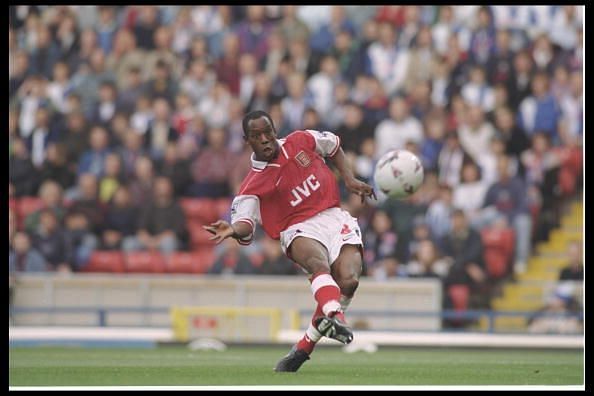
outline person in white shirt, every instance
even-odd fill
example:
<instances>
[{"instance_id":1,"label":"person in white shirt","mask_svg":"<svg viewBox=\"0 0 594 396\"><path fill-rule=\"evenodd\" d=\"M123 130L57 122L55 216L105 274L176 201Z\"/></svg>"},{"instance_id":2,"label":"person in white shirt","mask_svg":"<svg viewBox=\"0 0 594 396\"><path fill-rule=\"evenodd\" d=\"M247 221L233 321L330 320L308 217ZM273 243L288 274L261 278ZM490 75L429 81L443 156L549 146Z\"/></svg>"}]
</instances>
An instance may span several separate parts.
<instances>
[{"instance_id":1,"label":"person in white shirt","mask_svg":"<svg viewBox=\"0 0 594 396\"><path fill-rule=\"evenodd\" d=\"M407 141L412 141L420 145L424 137L422 124L414 117L409 114L409 107L404 97L400 96L396 96L391 100L389 110L390 114L390 118L384 120L379 123L375 130L376 150L376 158L393 149L403 149Z\"/></svg>"}]
</instances>

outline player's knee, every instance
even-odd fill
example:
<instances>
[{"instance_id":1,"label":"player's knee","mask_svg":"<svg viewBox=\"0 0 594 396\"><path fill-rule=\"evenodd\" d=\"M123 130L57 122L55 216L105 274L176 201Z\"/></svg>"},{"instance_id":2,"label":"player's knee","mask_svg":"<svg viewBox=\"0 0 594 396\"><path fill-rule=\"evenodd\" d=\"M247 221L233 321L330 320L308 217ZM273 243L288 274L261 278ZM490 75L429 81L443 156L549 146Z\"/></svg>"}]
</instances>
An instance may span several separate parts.
<instances>
[{"instance_id":1,"label":"player's knee","mask_svg":"<svg viewBox=\"0 0 594 396\"><path fill-rule=\"evenodd\" d=\"M320 272L329 272L329 266L327 262L321 258L317 257L311 257L306 259L302 266L304 267L309 274L314 274Z\"/></svg>"},{"instance_id":2,"label":"player's knee","mask_svg":"<svg viewBox=\"0 0 594 396\"><path fill-rule=\"evenodd\" d=\"M344 278L339 279L337 282L341 291L341 294L349 298L353 296L359 284L359 281L355 275L351 275L351 276Z\"/></svg>"}]
</instances>

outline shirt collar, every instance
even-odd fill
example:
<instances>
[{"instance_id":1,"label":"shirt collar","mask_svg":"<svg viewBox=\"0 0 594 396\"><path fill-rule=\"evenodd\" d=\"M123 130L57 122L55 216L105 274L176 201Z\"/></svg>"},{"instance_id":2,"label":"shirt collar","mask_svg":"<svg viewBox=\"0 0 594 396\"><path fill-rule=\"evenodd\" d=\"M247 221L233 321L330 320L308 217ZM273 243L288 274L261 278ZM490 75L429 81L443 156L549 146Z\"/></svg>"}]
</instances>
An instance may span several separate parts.
<instances>
[{"instance_id":1,"label":"shirt collar","mask_svg":"<svg viewBox=\"0 0 594 396\"><path fill-rule=\"evenodd\" d=\"M264 161L260 161L255 159L255 153L252 153L251 156L252 168L255 170L260 171L264 170L269 163L270 162ZM279 144L279 147L281 147L285 144L285 139L277 139L277 143Z\"/></svg>"}]
</instances>

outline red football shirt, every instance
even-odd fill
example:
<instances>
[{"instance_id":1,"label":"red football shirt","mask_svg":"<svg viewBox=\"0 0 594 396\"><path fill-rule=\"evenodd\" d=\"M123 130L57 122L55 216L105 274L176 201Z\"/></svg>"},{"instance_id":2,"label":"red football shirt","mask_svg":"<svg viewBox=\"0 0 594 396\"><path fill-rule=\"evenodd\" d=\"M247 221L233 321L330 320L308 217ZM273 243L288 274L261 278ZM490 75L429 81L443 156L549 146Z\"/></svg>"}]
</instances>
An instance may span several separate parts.
<instances>
[{"instance_id":1,"label":"red football shirt","mask_svg":"<svg viewBox=\"0 0 594 396\"><path fill-rule=\"evenodd\" d=\"M340 199L338 185L335 175L325 163L323 157L333 157L340 147L340 138L331 132L321 132L313 130L294 131L284 139L278 140L280 151L276 159L269 162L255 160L253 153L251 158L252 168L244 180L237 195L232 202L231 217L232 223L243 221L249 223L254 230L256 223L260 223L267 235L274 239L279 239L280 232L292 225L301 222L326 209L340 206ZM244 244L250 244L254 232L250 236L238 242Z\"/></svg>"}]
</instances>

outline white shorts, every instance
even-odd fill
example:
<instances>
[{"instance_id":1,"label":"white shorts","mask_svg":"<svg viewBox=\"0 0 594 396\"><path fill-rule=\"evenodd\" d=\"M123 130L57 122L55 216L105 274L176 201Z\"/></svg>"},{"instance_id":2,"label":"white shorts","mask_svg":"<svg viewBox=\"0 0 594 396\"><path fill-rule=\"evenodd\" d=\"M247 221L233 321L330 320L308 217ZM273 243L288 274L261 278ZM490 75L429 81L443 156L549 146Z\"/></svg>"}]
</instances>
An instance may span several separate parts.
<instances>
[{"instance_id":1,"label":"white shorts","mask_svg":"<svg viewBox=\"0 0 594 396\"><path fill-rule=\"evenodd\" d=\"M287 249L295 238L300 237L305 237L314 239L318 241L327 249L331 266L339 256L342 245L349 244L363 246L360 229L356 218L352 217L349 212L337 207L333 207L325 210L302 222L292 225L280 233L280 242L283 251L286 255Z\"/></svg>"}]
</instances>

